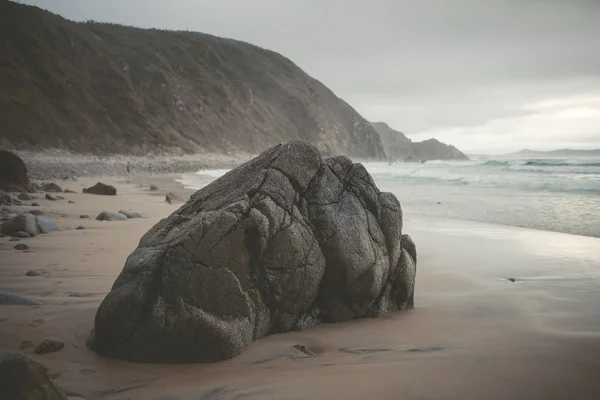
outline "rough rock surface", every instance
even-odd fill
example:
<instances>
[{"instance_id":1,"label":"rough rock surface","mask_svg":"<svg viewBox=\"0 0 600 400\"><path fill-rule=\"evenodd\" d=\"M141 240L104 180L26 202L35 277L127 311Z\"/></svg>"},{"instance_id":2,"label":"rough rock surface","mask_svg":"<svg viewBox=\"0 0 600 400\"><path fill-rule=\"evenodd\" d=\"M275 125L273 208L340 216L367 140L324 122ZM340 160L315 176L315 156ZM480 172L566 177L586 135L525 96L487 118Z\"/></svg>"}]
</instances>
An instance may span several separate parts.
<instances>
[{"instance_id":1,"label":"rough rock surface","mask_svg":"<svg viewBox=\"0 0 600 400\"><path fill-rule=\"evenodd\" d=\"M34 349L34 353L39 354L45 354L58 351L64 348L64 342L56 339L45 339Z\"/></svg>"},{"instance_id":2,"label":"rough rock surface","mask_svg":"<svg viewBox=\"0 0 600 400\"><path fill-rule=\"evenodd\" d=\"M47 369L42 365L19 353L13 352L9 352L0 355L0 392L2 399L21 400L67 400L66 396L50 379L47 375Z\"/></svg>"},{"instance_id":3,"label":"rough rock surface","mask_svg":"<svg viewBox=\"0 0 600 400\"><path fill-rule=\"evenodd\" d=\"M16 305L35 306L39 306L42 304L38 300L14 293L0 291L0 305Z\"/></svg>"},{"instance_id":4,"label":"rough rock surface","mask_svg":"<svg viewBox=\"0 0 600 400\"><path fill-rule=\"evenodd\" d=\"M0 189L11 192L29 192L33 191L30 184L26 166L22 159L15 153L5 150L0 149Z\"/></svg>"},{"instance_id":5,"label":"rough rock surface","mask_svg":"<svg viewBox=\"0 0 600 400\"><path fill-rule=\"evenodd\" d=\"M21 232L26 232L30 238L40 233L48 233L59 229L56 223L51 219L42 215L34 215L30 213L23 213L13 217L0 226L0 231L4 234L14 236Z\"/></svg>"},{"instance_id":6,"label":"rough rock surface","mask_svg":"<svg viewBox=\"0 0 600 400\"><path fill-rule=\"evenodd\" d=\"M100 195L116 195L117 191L115 187L98 182L94 186L87 188L83 188L83 193L93 194Z\"/></svg>"},{"instance_id":7,"label":"rough rock surface","mask_svg":"<svg viewBox=\"0 0 600 400\"><path fill-rule=\"evenodd\" d=\"M165 202L169 203L167 204L172 204L176 202L181 202L181 203L185 202L184 198L176 193L170 192L166 194L165 198Z\"/></svg>"},{"instance_id":8,"label":"rough rock surface","mask_svg":"<svg viewBox=\"0 0 600 400\"><path fill-rule=\"evenodd\" d=\"M45 216L36 216L36 220L39 233L45 234L50 232L59 230L58 225L51 219Z\"/></svg>"},{"instance_id":9,"label":"rough rock surface","mask_svg":"<svg viewBox=\"0 0 600 400\"><path fill-rule=\"evenodd\" d=\"M96 218L96 220L101 221L123 221L128 219L126 215L117 212L109 211L102 211Z\"/></svg>"},{"instance_id":10,"label":"rough rock surface","mask_svg":"<svg viewBox=\"0 0 600 400\"><path fill-rule=\"evenodd\" d=\"M22 202L20 198L16 195L12 193L8 193L3 191L0 191L0 205L14 205L18 206L22 205Z\"/></svg>"},{"instance_id":11,"label":"rough rock surface","mask_svg":"<svg viewBox=\"0 0 600 400\"><path fill-rule=\"evenodd\" d=\"M315 146L296 141L273 147L249 162L237 168L195 193L187 203L144 235L137 249L128 257L124 268L98 310L88 345L100 354L133 361L150 362L204 362L226 359L241 353L253 341L272 333L305 329L321 322L337 322L355 318L380 316L388 312L412 306L416 265L413 246L402 246L402 208L393 194L380 192L365 168L345 157L322 159ZM405 236L404 243L413 243Z\"/></svg>"},{"instance_id":12,"label":"rough rock surface","mask_svg":"<svg viewBox=\"0 0 600 400\"><path fill-rule=\"evenodd\" d=\"M43 185L42 184L41 190L45 192L59 193L63 192L63 190L58 184L51 182Z\"/></svg>"}]
</instances>

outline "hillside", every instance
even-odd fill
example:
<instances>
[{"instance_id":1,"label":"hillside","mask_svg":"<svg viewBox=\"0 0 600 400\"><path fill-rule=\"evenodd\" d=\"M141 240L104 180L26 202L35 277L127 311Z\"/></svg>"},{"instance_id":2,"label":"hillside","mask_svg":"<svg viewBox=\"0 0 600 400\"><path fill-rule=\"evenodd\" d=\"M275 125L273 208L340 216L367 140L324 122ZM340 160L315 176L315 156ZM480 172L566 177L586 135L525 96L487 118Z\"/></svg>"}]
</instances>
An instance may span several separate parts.
<instances>
[{"instance_id":1,"label":"hillside","mask_svg":"<svg viewBox=\"0 0 600 400\"><path fill-rule=\"evenodd\" d=\"M250 44L200 33L151 30L107 24L73 22L38 8L0 0L0 34L2 49L0 56L2 86L0 90L0 145L23 150L56 148L79 152L135 154L185 152L257 153L274 144L295 139L309 140L326 154L336 153L362 158L381 158L385 156L378 136L372 126L351 107L285 57Z\"/></svg>"},{"instance_id":2,"label":"hillside","mask_svg":"<svg viewBox=\"0 0 600 400\"><path fill-rule=\"evenodd\" d=\"M445 144L435 139L431 139L420 142L414 142L402 133L391 128L386 123L380 122L372 122L373 126L379 134L385 151L389 160L416 161L439 160L468 160L468 157L454 146Z\"/></svg>"}]
</instances>

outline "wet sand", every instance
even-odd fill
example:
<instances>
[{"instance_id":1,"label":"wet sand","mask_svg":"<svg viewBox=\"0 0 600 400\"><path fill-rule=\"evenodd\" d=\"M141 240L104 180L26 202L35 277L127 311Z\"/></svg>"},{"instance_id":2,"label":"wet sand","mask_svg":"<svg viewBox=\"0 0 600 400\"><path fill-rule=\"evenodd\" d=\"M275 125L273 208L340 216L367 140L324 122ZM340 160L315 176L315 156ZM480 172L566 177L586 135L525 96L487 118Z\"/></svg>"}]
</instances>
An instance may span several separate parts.
<instances>
[{"instance_id":1,"label":"wet sand","mask_svg":"<svg viewBox=\"0 0 600 400\"><path fill-rule=\"evenodd\" d=\"M22 341L28 340L36 344L48 336L63 339L66 348L56 353L36 356L30 348L21 351L48 367L64 391L90 399L510 399L600 399L600 239L461 221L407 216L404 230L414 238L418 249L418 267L414 309L387 315L383 318L324 325L305 331L274 335L254 343L245 353L231 360L212 364L169 365L128 363L99 357L84 345L97 308L144 232L180 206L164 203L165 191L184 193L183 187L169 177L129 182L115 180L120 195L111 197L64 193L65 201L38 200L46 213L63 213L68 216L55 218L62 230L22 241L32 248L25 253L13 249L14 243L0 237L0 290L25 294L43 302L40 308L0 305L0 350L18 350ZM104 209L132 208L148 218L116 222L95 222L94 217ZM64 182L64 187L80 192L90 181ZM317 355L308 356L292 346L302 344ZM28 269L40 269L43 277L25 277ZM148 183L157 183L159 193L147 191ZM68 297L71 292L84 292L85 297ZM89 214L90 219L80 219L79 214ZM87 229L74 230L80 224Z\"/></svg>"}]
</instances>

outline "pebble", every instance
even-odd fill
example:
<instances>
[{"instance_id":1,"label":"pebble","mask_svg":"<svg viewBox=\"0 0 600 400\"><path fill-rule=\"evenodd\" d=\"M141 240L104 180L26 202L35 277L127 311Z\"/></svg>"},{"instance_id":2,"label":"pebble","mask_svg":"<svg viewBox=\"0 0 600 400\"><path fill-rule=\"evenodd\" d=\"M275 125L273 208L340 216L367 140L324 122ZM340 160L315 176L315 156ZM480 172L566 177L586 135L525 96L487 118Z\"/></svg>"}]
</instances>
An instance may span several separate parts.
<instances>
[{"instance_id":1,"label":"pebble","mask_svg":"<svg viewBox=\"0 0 600 400\"><path fill-rule=\"evenodd\" d=\"M44 212L40 210L36 209L35 210L31 210L27 212L29 213L36 216L44 215Z\"/></svg>"},{"instance_id":2,"label":"pebble","mask_svg":"<svg viewBox=\"0 0 600 400\"><path fill-rule=\"evenodd\" d=\"M16 238L29 238L31 237L29 233L21 231L17 232L11 237Z\"/></svg>"},{"instance_id":3,"label":"pebble","mask_svg":"<svg viewBox=\"0 0 600 400\"><path fill-rule=\"evenodd\" d=\"M52 201L56 201L60 199L58 198L60 197L49 194L46 194L45 197L46 199Z\"/></svg>"},{"instance_id":4,"label":"pebble","mask_svg":"<svg viewBox=\"0 0 600 400\"><path fill-rule=\"evenodd\" d=\"M28 250L29 248L29 246L25 244L21 244L21 243L16 245L15 244L14 249L19 250Z\"/></svg>"},{"instance_id":5,"label":"pebble","mask_svg":"<svg viewBox=\"0 0 600 400\"><path fill-rule=\"evenodd\" d=\"M45 354L58 351L64 348L64 344L62 341L54 339L45 339L34 349L34 353L39 354Z\"/></svg>"},{"instance_id":6,"label":"pebble","mask_svg":"<svg viewBox=\"0 0 600 400\"><path fill-rule=\"evenodd\" d=\"M86 294L82 292L71 292L70 294L69 292L69 297L76 297L81 298L86 297Z\"/></svg>"},{"instance_id":7,"label":"pebble","mask_svg":"<svg viewBox=\"0 0 600 400\"><path fill-rule=\"evenodd\" d=\"M71 204L75 204L75 202L71 200L69 200L68 203Z\"/></svg>"},{"instance_id":8,"label":"pebble","mask_svg":"<svg viewBox=\"0 0 600 400\"><path fill-rule=\"evenodd\" d=\"M30 205L33 207L37 207L41 206L40 203L36 202L34 202Z\"/></svg>"},{"instance_id":9,"label":"pebble","mask_svg":"<svg viewBox=\"0 0 600 400\"><path fill-rule=\"evenodd\" d=\"M80 215L81 220L82 219L86 219L89 218L89 215L85 214L84 214Z\"/></svg>"},{"instance_id":10,"label":"pebble","mask_svg":"<svg viewBox=\"0 0 600 400\"><path fill-rule=\"evenodd\" d=\"M26 273L26 277L27 276L33 277L42 276L42 274L39 270L31 269Z\"/></svg>"}]
</instances>

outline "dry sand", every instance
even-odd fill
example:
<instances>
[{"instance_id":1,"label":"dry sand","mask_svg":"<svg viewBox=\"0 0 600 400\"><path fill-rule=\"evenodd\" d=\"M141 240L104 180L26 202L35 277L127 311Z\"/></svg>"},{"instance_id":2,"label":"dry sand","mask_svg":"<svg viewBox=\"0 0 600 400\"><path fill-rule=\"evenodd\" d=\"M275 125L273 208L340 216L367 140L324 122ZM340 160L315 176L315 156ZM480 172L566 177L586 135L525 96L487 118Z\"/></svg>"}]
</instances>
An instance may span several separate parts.
<instances>
[{"instance_id":1,"label":"dry sand","mask_svg":"<svg viewBox=\"0 0 600 400\"><path fill-rule=\"evenodd\" d=\"M43 302L40 308L0 305L0 350L18 350L23 340L37 343L51 336L66 342L63 351L36 356L30 348L21 351L48 367L64 391L90 399L520 399L600 399L600 284L600 239L457 221L425 218L408 218L404 229L414 237L419 252L415 308L379 318L324 325L305 331L274 335L254 343L249 350L232 360L211 364L169 365L129 363L100 357L84 346L97 308L145 231L180 206L164 203L165 191L185 192L170 176L142 181L100 179L119 188L116 197L64 193L67 200L56 202L40 200L42 211L67 214L56 219L62 230L23 241L32 248L25 252L16 251L6 237L0 239L0 290L26 294ZM147 217L120 222L98 222L93 219L101 210L131 208ZM63 185L77 192L94 182L82 180ZM301 343L317 354L311 358L293 348ZM43 277L25 277L28 269L40 269ZM149 183L156 183L161 192L148 192ZM71 292L84 292L85 297L68 297ZM506 277L516 277L518 282L510 283ZM79 214L88 214L91 219L80 219ZM81 224L86 230L74 230Z\"/></svg>"}]
</instances>

